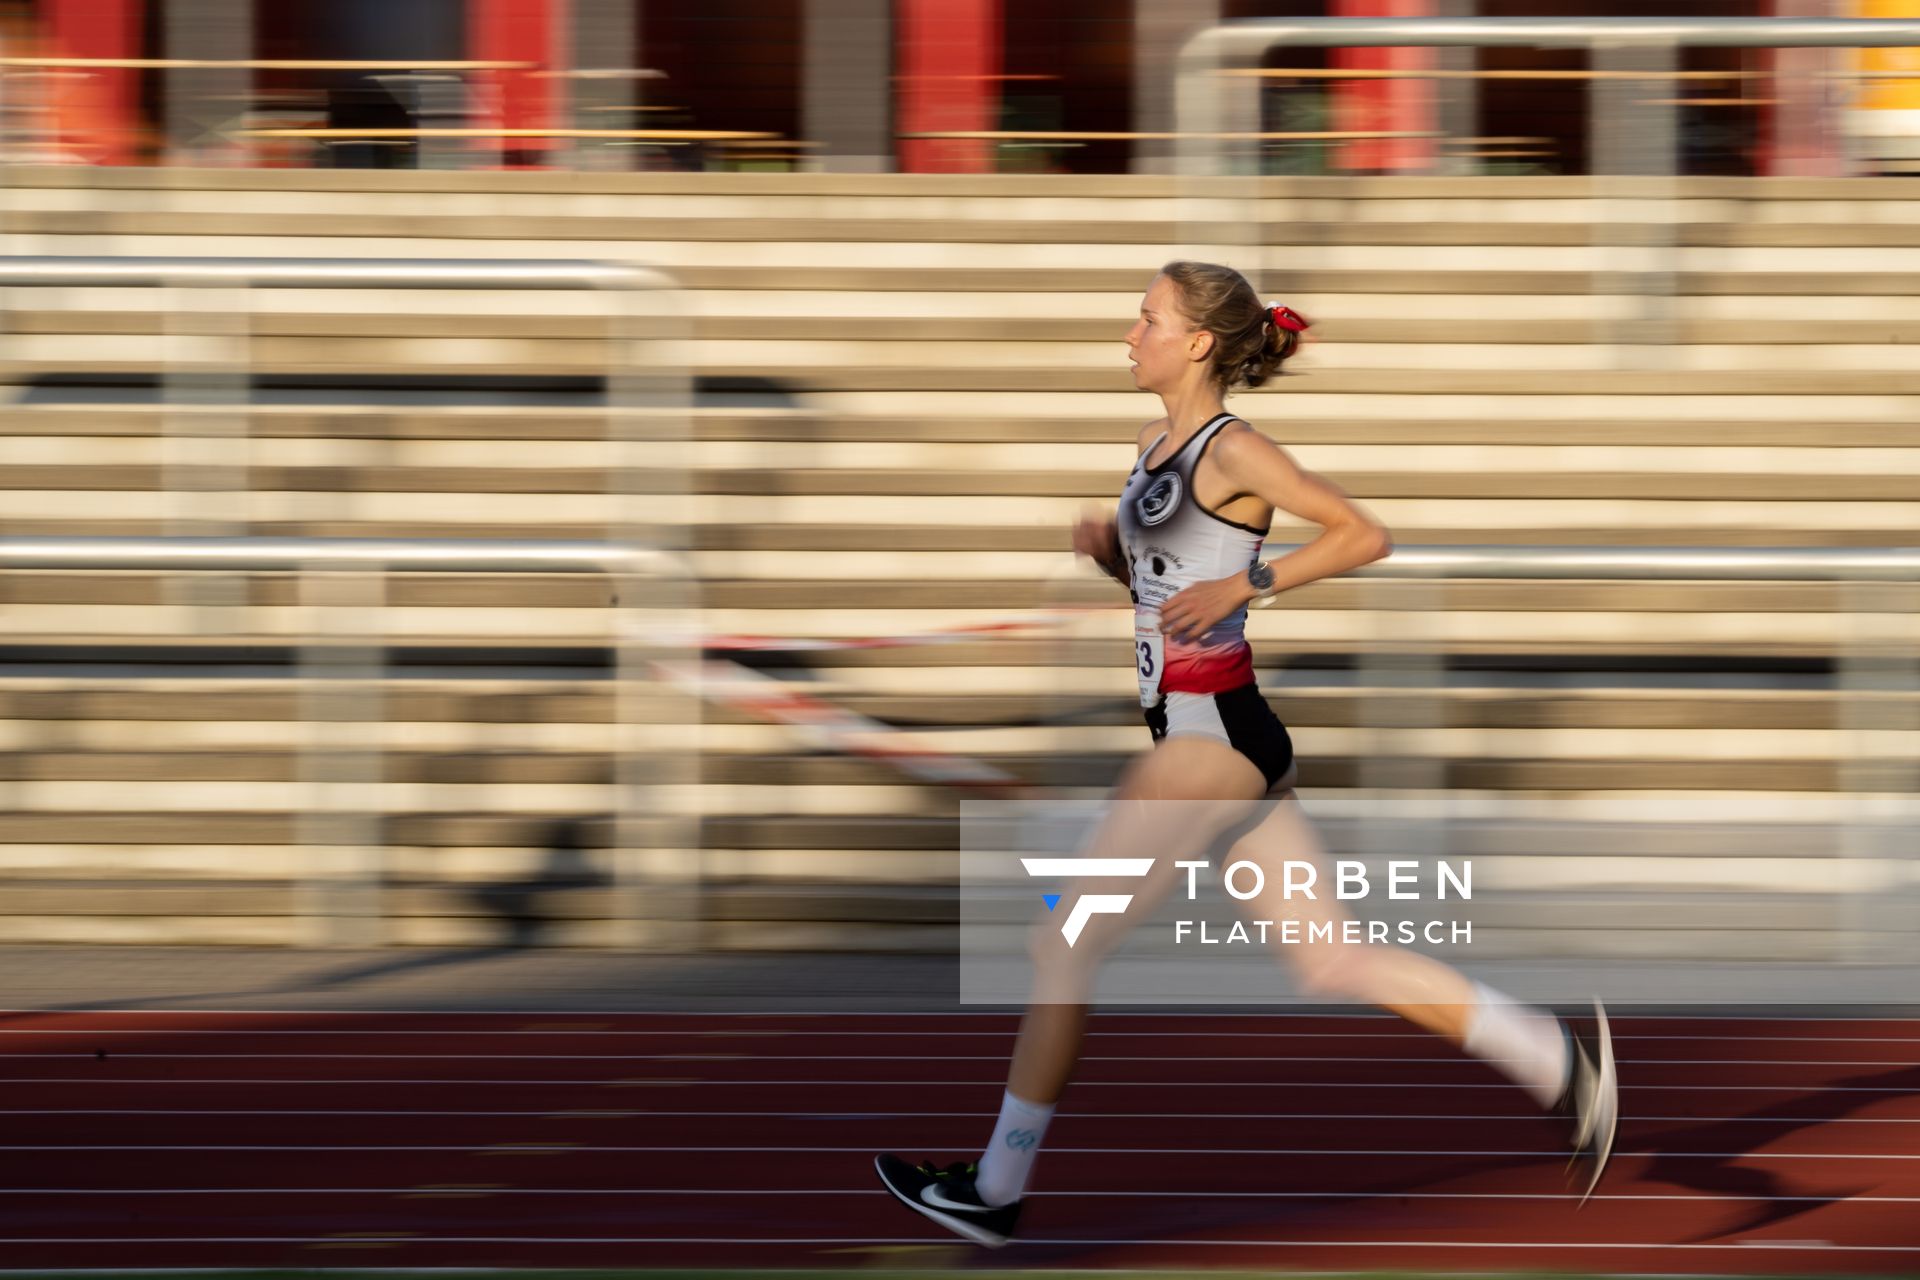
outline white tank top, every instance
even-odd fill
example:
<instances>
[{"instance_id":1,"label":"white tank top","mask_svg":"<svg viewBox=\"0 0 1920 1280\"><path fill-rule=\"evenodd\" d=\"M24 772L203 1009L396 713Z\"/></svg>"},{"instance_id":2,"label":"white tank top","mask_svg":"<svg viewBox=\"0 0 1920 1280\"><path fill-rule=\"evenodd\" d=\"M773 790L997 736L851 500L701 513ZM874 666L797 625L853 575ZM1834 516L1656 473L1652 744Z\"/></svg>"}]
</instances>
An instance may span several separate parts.
<instances>
[{"instance_id":1,"label":"white tank top","mask_svg":"<svg viewBox=\"0 0 1920 1280\"><path fill-rule=\"evenodd\" d=\"M1175 641L1159 635L1159 608L1169 597L1196 583L1242 574L1257 558L1267 531L1238 524L1205 509L1194 494L1193 475L1214 438L1236 417L1223 411L1204 426L1166 461L1147 469L1144 461L1167 438L1164 432L1139 456L1120 497L1117 523L1121 547L1130 564L1135 611L1135 655L1143 704L1151 706L1168 692L1221 693L1253 681L1251 652L1244 636L1246 609L1242 606L1195 641Z\"/></svg>"}]
</instances>

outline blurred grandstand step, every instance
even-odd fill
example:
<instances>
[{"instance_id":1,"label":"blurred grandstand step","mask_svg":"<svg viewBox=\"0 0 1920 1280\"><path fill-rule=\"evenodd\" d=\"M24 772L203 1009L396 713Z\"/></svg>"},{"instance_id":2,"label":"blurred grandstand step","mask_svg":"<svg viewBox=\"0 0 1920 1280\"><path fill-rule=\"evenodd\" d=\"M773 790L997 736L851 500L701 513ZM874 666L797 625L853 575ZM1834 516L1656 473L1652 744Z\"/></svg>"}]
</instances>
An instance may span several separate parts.
<instances>
[{"instance_id":1,"label":"blurred grandstand step","mask_svg":"<svg viewBox=\"0 0 1920 1280\"><path fill-rule=\"evenodd\" d=\"M696 554L695 563L711 570L702 593L708 609L820 610L823 598L841 609L877 610L997 609L1012 622L1023 608L1040 608L1046 592L1034 582L1057 563L1057 556L1003 551L928 553L922 582L907 581L915 567L897 552L844 551L830 560L797 550L789 567L768 552L762 571L792 570L780 584L756 582L739 571L747 566L738 554L716 551ZM1508 582L1484 580L1448 586L1447 609L1520 613L1530 611L1767 612L1826 613L1845 606L1833 585L1821 583ZM165 584L148 575L116 570L90 574L38 571L12 579L2 598L18 609L11 634L15 642L39 634L41 620L59 620L58 606L161 606L169 602ZM480 609L501 605L499 580L476 581L469 575L394 574L385 591L389 607ZM611 586L577 575L509 575L513 605L530 609L602 610L613 602ZM1316 584L1287 598L1294 611L1355 610L1377 606L1389 588L1351 579ZM251 574L233 603L261 608L290 606L298 601L298 582L288 574ZM261 635L281 630L270 623L259 628ZM858 563L862 554L874 557L871 566ZM579 634L598 634L597 624Z\"/></svg>"},{"instance_id":2,"label":"blurred grandstand step","mask_svg":"<svg viewBox=\"0 0 1920 1280\"><path fill-rule=\"evenodd\" d=\"M1518 469L1367 471L1326 469L1327 478L1380 500L1416 498L1461 499L1557 499L1777 501L1805 499L1810 483L1829 501L1903 501L1920 491L1920 449L1901 451L1897 462L1877 457L1823 475L1640 470L1564 470L1547 472ZM702 470L690 476L674 471L670 456L633 477L626 492L667 496L689 494L729 497L868 497L1107 498L1112 479L1105 468L1073 471L966 470L941 465L929 448L927 465L912 467L748 467ZM250 465L247 472L255 493L500 494L605 495L609 468L541 466L334 465ZM8 483L17 490L145 494L164 490L167 469L157 464L51 462L7 466ZM0 459L10 452L0 440Z\"/></svg>"},{"instance_id":3,"label":"blurred grandstand step","mask_svg":"<svg viewBox=\"0 0 1920 1280\"><path fill-rule=\"evenodd\" d=\"M284 805L294 798L292 785L303 780L297 754L182 752L40 753L31 761L0 755L0 779L11 784L20 814L67 807L95 809L143 807L155 812L212 808L225 798L229 812ZM1389 759L1426 776L1431 786L1457 790L1553 789L1604 793L1610 789L1831 791L1840 786L1834 757L1828 756L1679 759L1655 755L1627 760L1581 756L1563 760L1429 756L1408 750ZM611 756L508 752L417 755L393 751L384 757L382 778L358 788L369 807L390 812L493 798L510 807L559 814L609 805L613 768ZM949 798L902 788L898 771L880 762L850 758L741 754L709 758L702 771L702 785L718 788L806 788L823 793L867 787L876 805L906 810L949 807ZM977 758L1030 786L1103 790L1132 755L1121 740L1106 752L1086 753L1061 748L1058 732L1029 734L1028 753L981 752ZM1302 763L1302 787L1364 787L1375 775L1367 757L1348 757L1334 748ZM1649 734L1654 751L1661 745L1659 735ZM1461 734L1463 747L1477 735Z\"/></svg>"},{"instance_id":4,"label":"blurred grandstand step","mask_svg":"<svg viewBox=\"0 0 1920 1280\"><path fill-rule=\"evenodd\" d=\"M1701 607L1705 594L1680 608L1658 590L1583 595L1509 585L1458 598L1478 607L1399 606L1385 590L1377 598L1381 612L1367 609L1364 588L1302 596L1287 610L1256 617L1246 632L1268 662L1289 662L1326 653L1400 652L1411 637L1459 655L1568 656L1720 654L1824 659L1866 634L1887 629L1835 604L1832 590L1767 594L1730 588L1713 601L1775 606L1723 612ZM200 634L212 606L191 600L155 600L152 586L132 583L130 601L33 603L31 590L8 608L10 630L3 644L15 660L45 661L74 646L104 646L158 661L205 651L208 659L230 661L237 648L268 646L267 654L301 642L311 628L305 605L248 602L243 592L218 602L219 636ZM469 650L475 663L497 649L505 661L565 665L599 661L618 635L618 613L590 597L565 604L570 589L561 583L550 593L530 588L524 606L511 597L462 603L413 603L404 592L380 613L379 632L355 640L438 650ZM733 603L725 586L710 589L718 598L702 617L710 633L728 635L804 634L827 638L909 635L994 623L1042 604L1034 584L983 584L971 589L922 587L914 593L861 584L829 610L810 606L805 591L767 604L745 587ZM1109 664L1124 669L1124 629L1117 613L1105 612L1076 625L1082 644L1070 647L1032 642L979 643L972 651L992 666L1044 663ZM941 655L873 656L862 665L956 665L967 656L940 645ZM82 581L68 593L97 598L102 589ZM816 594L829 600L830 580Z\"/></svg>"},{"instance_id":5,"label":"blurred grandstand step","mask_svg":"<svg viewBox=\"0 0 1920 1280\"><path fill-rule=\"evenodd\" d=\"M274 309L277 295L263 295L247 322L265 358L305 340L418 339L427 354L440 339L495 340L495 349L538 359L558 352L556 367L567 367L577 353L595 354L608 329L604 317L419 312L414 298L400 298L375 315L288 313ZM1483 349L1583 345L1593 342L1598 323L1630 314L1626 306L1593 306L1582 316L1567 316L1561 306L1501 306L1510 316L1416 318L1404 315L1403 298L1387 298L1366 309L1344 299L1306 295L1294 299L1314 314L1315 339L1338 343L1361 355L1369 348L1430 345L1484 359ZM917 314L844 314L844 305L829 311L833 340L879 343L1055 343L1063 355L1081 354L1065 344L1097 344L1110 351L1135 300L1132 293L1100 295L1100 317L1077 319L1045 293L989 296L995 315L954 314L953 301L978 295L953 294L921 299ZM9 333L67 340L130 353L128 368L156 364L160 343L108 343L109 338L157 338L177 326L150 293L129 296L102 310L15 308L9 314ZM735 297L723 293L705 304L726 309L692 318L691 331L696 342L801 344L818 340L825 315L802 313L790 302L773 315L764 299L782 297L777 292ZM1906 344L1920 336L1920 314L1897 298L1858 300L1850 318L1821 321L1821 336L1827 344ZM1668 332L1672 342L1689 347L1806 346L1804 333L1786 327L1755 333L1750 319L1701 317L1682 319ZM371 364L397 364L405 348ZM1529 295L1497 301L1524 303ZM19 347L25 355L45 344ZM707 366L725 371L710 355ZM1477 310L1494 310L1484 298Z\"/></svg>"},{"instance_id":6,"label":"blurred grandstand step","mask_svg":"<svg viewBox=\"0 0 1920 1280\"><path fill-rule=\"evenodd\" d=\"M1869 345L1819 344L1797 351L1791 367L1783 367L1777 343L1665 346L1657 369L1620 369L1611 351L1561 342L1524 345L1390 343L1310 350L1290 372L1313 377L1297 389L1311 395L1430 395L1627 397L1640 395L1864 397L1920 394L1920 384L1896 328ZM754 342L694 339L682 346L702 377L761 377L798 394L832 392L1132 393L1119 338L1125 325L1116 323L1114 339L1096 342L792 340ZM361 337L261 338L250 344L256 362L284 374L401 373L436 367L452 374L596 374L608 366L605 344L585 340ZM164 366L165 338L64 333L7 336L0 379L21 383L51 372L144 375Z\"/></svg>"},{"instance_id":7,"label":"blurred grandstand step","mask_svg":"<svg viewBox=\"0 0 1920 1280\"><path fill-rule=\"evenodd\" d=\"M435 210L368 214L364 196L241 212L222 208L188 211L133 206L125 209L36 209L36 191L14 191L8 224L15 234L49 237L106 236L137 238L153 254L164 237L246 237L263 233L346 242L400 238L587 245L596 255L615 243L631 244L652 257L669 257L678 245L719 243L1049 245L1286 242L1306 234L1315 245L1349 247L1484 247L1592 249L1597 246L1644 244L1646 223L1607 224L1579 217L1609 212L1604 202L1570 203L1553 222L1486 219L1484 204L1463 211L1435 210L1435 222L1366 217L1352 216L1328 208L1315 216L1227 222L1174 220L1156 207L1144 218L1110 207L1106 218L953 216L934 210L898 209L864 217L835 214L810 217L787 211L779 198L757 198L750 206L711 216L607 215L567 211L557 215L484 213L461 215ZM1804 248L1899 249L1920 247L1920 228L1897 222L1729 222L1679 220L1659 223L1677 248ZM335 202L337 212L313 208Z\"/></svg>"},{"instance_id":8,"label":"blurred grandstand step","mask_svg":"<svg viewBox=\"0 0 1920 1280\"><path fill-rule=\"evenodd\" d=\"M1532 676L1491 671L1453 671L1454 686L1421 691L1436 727L1500 730L1689 730L1699 734L1760 730L1832 729L1839 711L1826 674L1714 668L1603 672L1570 664ZM294 745L304 711L288 655L275 676L258 654L252 675L221 675L186 667L131 675L116 665L100 672L49 664L33 675L0 673L0 718L8 749L111 750L112 736L150 723L155 744L205 750L213 740L193 733L197 723L239 747ZM919 670L877 665L886 652L808 655L820 666L803 687L871 717L907 726L1001 727L1015 732L1038 717L1066 716L1061 725L1139 727L1138 710L1124 701L1132 683L1103 660L1080 670L1039 663L1040 652L1029 650L1027 668L973 673L977 660L943 645L920 653ZM576 672L506 678L443 668L435 674L395 675L380 684L381 705L396 726L387 744L394 750L441 747L457 740L430 738L429 726L442 723L480 751L492 740L510 750L590 750L613 720L616 695L604 678ZM1344 675L1351 663L1262 671L1262 688L1278 714L1289 724L1329 729L1378 723L1385 689ZM714 704L701 714L708 725L759 723L738 709ZM1711 699L1716 714L1711 727L1699 724L1700 700ZM656 718L668 704L640 703L640 711ZM1602 679L1613 687L1577 687ZM786 731L769 726L770 742Z\"/></svg>"},{"instance_id":9,"label":"blurred grandstand step","mask_svg":"<svg viewBox=\"0 0 1920 1280\"><path fill-rule=\"evenodd\" d=\"M1472 920L1474 955L1482 961L1512 957L1626 959L1655 955L1675 960L1778 963L1842 958L1835 927L1845 903L1790 893L1772 896L1670 893L1497 896L1456 906L1452 918ZM201 943L269 945L283 941L297 905L297 888L256 882L77 882L9 884L7 911L0 915L0 943ZM920 887L791 883L774 888L720 884L704 894L710 939L721 950L951 950L960 913L958 894L950 884ZM453 885L389 884L379 891L386 936L396 945L603 945L614 936L616 899L608 889L532 883Z\"/></svg>"},{"instance_id":10,"label":"blurred grandstand step","mask_svg":"<svg viewBox=\"0 0 1920 1280\"><path fill-rule=\"evenodd\" d=\"M1709 398L1671 403L1657 413L1629 403L1614 417L1543 418L1525 411L1539 406L1485 397L1410 404L1406 415L1389 417L1288 415L1284 437L1289 447L1328 445L1528 446L1796 447L1807 448L1912 447L1910 434L1901 424L1869 418L1783 417L1764 400ZM778 442L822 447L861 444L916 448L957 444L1105 448L1109 456L1128 453L1141 422L1138 403L1115 404L1101 397L1071 396L1051 399L1052 417L1007 408L959 416L953 407L913 414L839 400L848 412L827 413L807 402L757 409L704 404L702 391L689 417L652 426L665 443L685 439L707 443ZM378 441L395 449L424 442L604 442L608 427L606 411L589 402L572 409L530 403L489 407L460 403L458 393L424 390L410 402L391 402L374 386L346 392L354 400L332 403L344 393L317 389L306 392L256 385L250 411L250 440ZM77 441L94 438L164 438L169 413L155 381L133 384L11 387L0 410L0 439ZM1695 412L1716 407L1744 410L1755 416L1718 419ZM1490 465L1500 465L1505 449L1487 456ZM591 385L573 395L588 401Z\"/></svg>"},{"instance_id":11,"label":"blurred grandstand step","mask_svg":"<svg viewBox=\"0 0 1920 1280\"><path fill-rule=\"evenodd\" d=\"M1508 874L1560 888L1625 887L1654 880L1674 888L1757 886L1779 891L1852 890L1861 868L1850 867L1828 822L1659 821L1540 817L1534 819L1462 818L1447 822L1446 858L1518 859ZM308 854L292 841L293 814L179 813L157 814L67 812L1 815L0 861L9 880L156 874L190 878L299 877ZM776 882L816 880L922 883L954 876L955 818L911 814L860 818L771 813L716 819L708 836L713 874ZM457 881L531 877L550 856L556 821L548 815L446 813L390 817L391 866L405 878ZM1336 794L1310 789L1305 800L1333 855L1362 856L1371 820ZM1609 797L1597 794L1564 796L1561 807L1568 815L1597 811ZM605 849L611 829L599 819L585 823L583 838L591 850ZM1512 797L1545 815L1553 812L1552 794ZM1496 793L1467 797L1485 809L1499 806ZM1694 796L1662 798L1675 811ZM1720 808L1737 805L1742 798L1711 797Z\"/></svg>"}]
</instances>

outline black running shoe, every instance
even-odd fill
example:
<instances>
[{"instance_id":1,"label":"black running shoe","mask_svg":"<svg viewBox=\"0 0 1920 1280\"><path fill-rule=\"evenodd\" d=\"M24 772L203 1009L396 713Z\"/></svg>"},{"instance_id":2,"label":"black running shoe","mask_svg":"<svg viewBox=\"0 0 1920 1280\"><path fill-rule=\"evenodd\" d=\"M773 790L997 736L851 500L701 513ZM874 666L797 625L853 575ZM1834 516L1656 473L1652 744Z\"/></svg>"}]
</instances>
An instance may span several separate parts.
<instances>
[{"instance_id":1,"label":"black running shoe","mask_svg":"<svg viewBox=\"0 0 1920 1280\"><path fill-rule=\"evenodd\" d=\"M962 1236L989 1247L1000 1247L1010 1240L1020 1214L1022 1202L1017 1200L1003 1206L989 1207L981 1202L975 1189L976 1165L956 1163L940 1169L925 1161L915 1167L896 1156L883 1154L875 1158L875 1167L883 1184L896 1198L923 1215Z\"/></svg>"},{"instance_id":2,"label":"black running shoe","mask_svg":"<svg viewBox=\"0 0 1920 1280\"><path fill-rule=\"evenodd\" d=\"M1569 1084L1554 1110L1571 1121L1571 1142L1575 1154L1568 1168L1585 1160L1586 1176L1580 1204L1584 1205L1598 1184L1610 1160L1614 1144L1619 1114L1618 1083L1608 1020L1602 1003L1595 999L1596 1031L1590 1039L1568 1032L1572 1057Z\"/></svg>"}]
</instances>

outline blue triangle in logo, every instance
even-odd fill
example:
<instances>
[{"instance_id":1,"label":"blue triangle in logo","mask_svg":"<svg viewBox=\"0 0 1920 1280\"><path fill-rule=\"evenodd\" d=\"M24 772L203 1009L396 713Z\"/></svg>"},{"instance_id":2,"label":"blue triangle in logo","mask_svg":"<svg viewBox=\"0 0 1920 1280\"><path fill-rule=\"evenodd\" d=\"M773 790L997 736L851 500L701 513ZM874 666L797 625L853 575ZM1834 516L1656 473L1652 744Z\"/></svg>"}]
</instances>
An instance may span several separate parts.
<instances>
[{"instance_id":1,"label":"blue triangle in logo","mask_svg":"<svg viewBox=\"0 0 1920 1280\"><path fill-rule=\"evenodd\" d=\"M1056 907L1061 898L1061 894L1042 894L1043 900L1046 904L1049 911L1053 911Z\"/></svg>"}]
</instances>

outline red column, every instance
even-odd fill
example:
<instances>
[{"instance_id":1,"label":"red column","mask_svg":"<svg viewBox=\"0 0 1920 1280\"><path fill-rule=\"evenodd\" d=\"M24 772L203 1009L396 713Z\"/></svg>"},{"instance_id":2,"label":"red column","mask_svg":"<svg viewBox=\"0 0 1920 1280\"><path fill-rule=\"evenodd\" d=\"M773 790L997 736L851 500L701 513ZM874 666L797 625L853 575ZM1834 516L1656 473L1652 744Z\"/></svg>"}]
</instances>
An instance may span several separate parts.
<instances>
[{"instance_id":1,"label":"red column","mask_svg":"<svg viewBox=\"0 0 1920 1280\"><path fill-rule=\"evenodd\" d=\"M1002 57L1002 26L1000 0L897 0L898 131L903 134L930 131L990 131L997 128ZM989 142L900 138L898 142L898 166L901 172L991 172L995 145Z\"/></svg>"},{"instance_id":2,"label":"red column","mask_svg":"<svg viewBox=\"0 0 1920 1280\"><path fill-rule=\"evenodd\" d=\"M51 96L63 147L89 163L109 165L131 164L137 156L140 125L138 114L138 71L133 69L75 69L56 78ZM131 60L141 56L142 0L47 0L44 12L56 57Z\"/></svg>"},{"instance_id":3,"label":"red column","mask_svg":"<svg viewBox=\"0 0 1920 1280\"><path fill-rule=\"evenodd\" d=\"M1753 54L1767 78L1741 85L1740 95L1773 100L1758 108L1755 174L1763 176L1843 176L1848 170L1847 148L1840 130L1840 86L1824 77L1829 67L1829 51L1821 49L1757 49ZM1835 17L1833 0L1774 0L1770 17Z\"/></svg>"},{"instance_id":4,"label":"red column","mask_svg":"<svg viewBox=\"0 0 1920 1280\"><path fill-rule=\"evenodd\" d=\"M1433 80L1379 79L1335 82L1331 128L1337 131L1431 131L1437 126ZM1365 172L1421 172L1431 169L1437 139L1362 139L1342 144L1337 151L1339 168ZM1341 48L1333 50L1333 66L1339 69L1429 70L1435 65L1432 48ZM1334 0L1335 17L1434 17L1432 0Z\"/></svg>"},{"instance_id":5,"label":"red column","mask_svg":"<svg viewBox=\"0 0 1920 1280\"><path fill-rule=\"evenodd\" d=\"M567 0L467 0L470 58L482 61L516 61L538 63L534 70L497 71L476 78L475 83L490 92L491 101L476 102L477 117L504 129L531 129L560 127L565 124L566 81L534 73L568 69L561 38L567 23ZM556 148L549 142L537 139L507 139L501 149L507 153L540 154ZM611 65L625 66L624 55Z\"/></svg>"}]
</instances>

